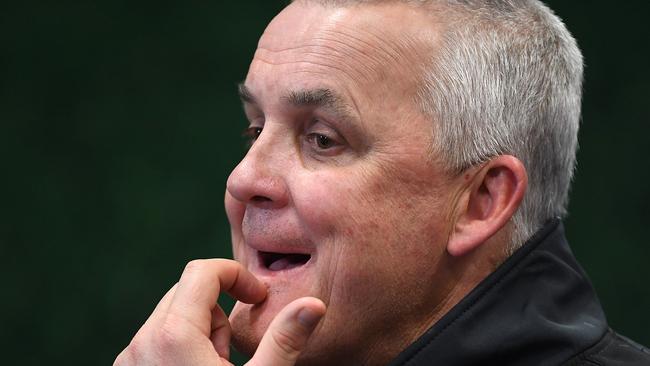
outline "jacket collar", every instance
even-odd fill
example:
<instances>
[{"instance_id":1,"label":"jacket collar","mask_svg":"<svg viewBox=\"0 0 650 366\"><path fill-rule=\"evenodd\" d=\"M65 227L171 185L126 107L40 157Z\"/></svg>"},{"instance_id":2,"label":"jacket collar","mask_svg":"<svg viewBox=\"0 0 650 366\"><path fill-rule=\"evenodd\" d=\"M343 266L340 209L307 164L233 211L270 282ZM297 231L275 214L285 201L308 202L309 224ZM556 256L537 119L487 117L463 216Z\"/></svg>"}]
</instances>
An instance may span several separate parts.
<instances>
[{"instance_id":1,"label":"jacket collar","mask_svg":"<svg viewBox=\"0 0 650 366\"><path fill-rule=\"evenodd\" d=\"M597 342L607 330L606 319L596 295L585 273L574 257L565 238L563 225L557 218L550 221L525 244L484 280L429 330L391 362L390 366L437 365L558 365Z\"/></svg>"}]
</instances>

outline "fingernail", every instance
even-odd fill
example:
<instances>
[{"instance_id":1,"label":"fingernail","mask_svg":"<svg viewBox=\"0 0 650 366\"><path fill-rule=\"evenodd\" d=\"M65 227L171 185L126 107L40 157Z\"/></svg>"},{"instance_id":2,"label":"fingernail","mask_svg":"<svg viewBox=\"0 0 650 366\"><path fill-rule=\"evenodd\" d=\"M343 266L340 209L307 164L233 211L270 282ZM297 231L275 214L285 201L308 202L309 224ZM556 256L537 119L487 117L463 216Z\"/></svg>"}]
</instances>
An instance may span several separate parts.
<instances>
[{"instance_id":1,"label":"fingernail","mask_svg":"<svg viewBox=\"0 0 650 366\"><path fill-rule=\"evenodd\" d=\"M320 320L323 314L319 312L316 312L309 308L302 308L297 315L297 319L300 324L309 329L314 328Z\"/></svg>"}]
</instances>

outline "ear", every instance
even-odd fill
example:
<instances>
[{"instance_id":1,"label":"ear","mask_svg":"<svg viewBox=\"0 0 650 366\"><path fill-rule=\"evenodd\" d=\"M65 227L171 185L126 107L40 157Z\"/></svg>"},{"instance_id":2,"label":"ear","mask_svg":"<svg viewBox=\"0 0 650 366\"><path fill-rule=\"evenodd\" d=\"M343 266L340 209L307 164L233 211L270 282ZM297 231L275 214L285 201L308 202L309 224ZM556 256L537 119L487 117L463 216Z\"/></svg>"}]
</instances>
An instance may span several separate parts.
<instances>
[{"instance_id":1,"label":"ear","mask_svg":"<svg viewBox=\"0 0 650 366\"><path fill-rule=\"evenodd\" d=\"M527 175L526 170L522 162L513 156L503 155L492 159L484 165L480 169L471 179L456 208L456 221L447 245L447 251L453 256L463 256L478 247L494 235L507 224L518 208L524 196L527 186Z\"/></svg>"}]
</instances>

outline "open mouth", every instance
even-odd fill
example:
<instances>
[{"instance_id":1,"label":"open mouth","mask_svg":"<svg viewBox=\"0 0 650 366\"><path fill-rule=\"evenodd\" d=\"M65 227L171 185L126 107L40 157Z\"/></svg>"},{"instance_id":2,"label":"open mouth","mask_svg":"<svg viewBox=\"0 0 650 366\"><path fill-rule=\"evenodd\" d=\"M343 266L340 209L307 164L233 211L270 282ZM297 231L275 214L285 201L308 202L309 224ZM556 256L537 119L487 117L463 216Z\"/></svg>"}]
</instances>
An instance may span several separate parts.
<instances>
[{"instance_id":1,"label":"open mouth","mask_svg":"<svg viewBox=\"0 0 650 366\"><path fill-rule=\"evenodd\" d=\"M311 258L311 254L297 253L281 253L258 251L261 260L261 264L267 269L271 271L278 271L287 270L305 265Z\"/></svg>"}]
</instances>

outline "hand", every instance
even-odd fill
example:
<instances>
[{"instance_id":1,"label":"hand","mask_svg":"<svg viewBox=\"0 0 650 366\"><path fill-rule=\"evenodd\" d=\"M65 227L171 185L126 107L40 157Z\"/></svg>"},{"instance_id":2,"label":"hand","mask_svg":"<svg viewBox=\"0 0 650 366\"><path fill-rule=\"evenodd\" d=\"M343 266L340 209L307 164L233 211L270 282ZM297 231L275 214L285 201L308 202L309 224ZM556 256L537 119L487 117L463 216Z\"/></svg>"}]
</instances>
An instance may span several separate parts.
<instances>
[{"instance_id":1,"label":"hand","mask_svg":"<svg viewBox=\"0 0 650 366\"><path fill-rule=\"evenodd\" d=\"M251 304L261 303L266 297L268 288L237 262L223 259L192 260L186 267L178 283L169 290L158 304L151 315L126 348L120 353L115 361L113 366L176 365L233 365L228 361L231 330L227 316L216 302L222 290L230 294L240 301ZM306 297L298 299L285 306L274 319L265 333L255 354L247 365L252 366L272 365L277 366L293 365L306 344L308 338L325 312L325 306L320 300Z\"/></svg>"}]
</instances>

